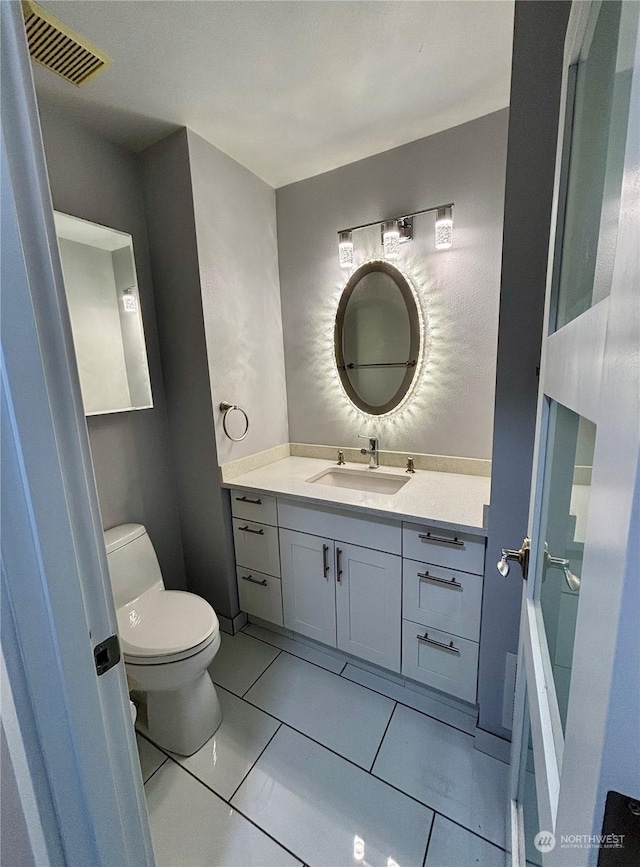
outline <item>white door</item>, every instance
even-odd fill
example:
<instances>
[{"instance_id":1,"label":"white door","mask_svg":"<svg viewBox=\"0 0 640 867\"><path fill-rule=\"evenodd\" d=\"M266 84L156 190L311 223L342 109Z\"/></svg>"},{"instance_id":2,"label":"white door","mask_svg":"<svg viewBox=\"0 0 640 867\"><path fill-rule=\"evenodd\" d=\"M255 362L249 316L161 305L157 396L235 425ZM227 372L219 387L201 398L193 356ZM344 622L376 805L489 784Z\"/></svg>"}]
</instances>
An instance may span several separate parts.
<instances>
[{"instance_id":1,"label":"white door","mask_svg":"<svg viewBox=\"0 0 640 867\"><path fill-rule=\"evenodd\" d=\"M636 761L640 734L640 698L637 623L623 623L637 592L640 400L638 349L640 339L639 192L640 156L638 4L613 2L573 4L567 36L549 268L529 530L531 545L507 556L520 559L528 579L524 585L512 749L512 768L509 816L513 865L596 864L599 850L588 837L601 832L606 794L612 788L637 799L640 795L640 770ZM517 565L508 580L523 580ZM507 559L498 567L506 573Z\"/></svg>"},{"instance_id":2,"label":"white door","mask_svg":"<svg viewBox=\"0 0 640 867\"><path fill-rule=\"evenodd\" d=\"M337 645L339 649L393 671L400 672L402 574L401 557L368 549L353 545L335 542L336 570L336 593Z\"/></svg>"},{"instance_id":3,"label":"white door","mask_svg":"<svg viewBox=\"0 0 640 867\"><path fill-rule=\"evenodd\" d=\"M13 760L20 752L25 761L14 765L23 806L28 803L28 829L35 863L143 867L154 863L123 662L118 659L114 640L102 653L95 647L114 634L117 626L61 270L21 6L3 1L0 5L2 51L0 158L2 173L2 350L0 354L2 517L1 591L3 680L8 675L10 700L3 689L3 722Z\"/></svg>"},{"instance_id":4,"label":"white door","mask_svg":"<svg viewBox=\"0 0 640 867\"><path fill-rule=\"evenodd\" d=\"M299 532L281 529L280 538L284 623L285 627L330 646L336 647L336 620L334 550L334 542L330 540Z\"/></svg>"}]
</instances>

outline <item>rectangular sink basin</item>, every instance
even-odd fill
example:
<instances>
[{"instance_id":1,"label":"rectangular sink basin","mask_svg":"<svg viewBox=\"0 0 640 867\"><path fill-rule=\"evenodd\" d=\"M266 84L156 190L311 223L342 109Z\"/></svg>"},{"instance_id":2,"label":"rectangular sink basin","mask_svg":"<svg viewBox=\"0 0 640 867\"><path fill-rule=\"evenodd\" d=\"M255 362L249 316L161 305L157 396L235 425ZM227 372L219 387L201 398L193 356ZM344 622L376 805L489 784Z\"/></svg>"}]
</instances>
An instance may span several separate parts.
<instances>
[{"instance_id":1,"label":"rectangular sink basin","mask_svg":"<svg viewBox=\"0 0 640 867\"><path fill-rule=\"evenodd\" d=\"M361 491L391 495L396 493L410 481L410 477L387 473L379 473L374 469L348 469L337 467L328 469L306 480L310 483Z\"/></svg>"}]
</instances>

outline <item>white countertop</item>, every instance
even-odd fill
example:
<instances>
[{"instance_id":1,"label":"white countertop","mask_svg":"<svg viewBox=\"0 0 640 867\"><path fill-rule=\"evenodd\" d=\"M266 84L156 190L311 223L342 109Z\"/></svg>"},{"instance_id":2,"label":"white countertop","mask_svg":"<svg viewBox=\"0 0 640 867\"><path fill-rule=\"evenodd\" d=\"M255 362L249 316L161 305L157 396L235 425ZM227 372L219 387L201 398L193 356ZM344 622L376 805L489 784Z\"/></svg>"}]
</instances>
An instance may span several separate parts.
<instances>
[{"instance_id":1,"label":"white countertop","mask_svg":"<svg viewBox=\"0 0 640 867\"><path fill-rule=\"evenodd\" d=\"M486 536L488 531L483 525L484 506L489 503L491 479L486 477L442 472L418 470L401 490L392 495L354 490L312 483L307 480L326 469L336 467L335 462L315 458L288 457L224 482L222 487L260 493L267 493L289 499L296 499L307 503L409 521L427 521L443 528L470 532ZM382 466L370 471L361 464L347 463L346 467L366 473L405 475L399 468Z\"/></svg>"}]
</instances>

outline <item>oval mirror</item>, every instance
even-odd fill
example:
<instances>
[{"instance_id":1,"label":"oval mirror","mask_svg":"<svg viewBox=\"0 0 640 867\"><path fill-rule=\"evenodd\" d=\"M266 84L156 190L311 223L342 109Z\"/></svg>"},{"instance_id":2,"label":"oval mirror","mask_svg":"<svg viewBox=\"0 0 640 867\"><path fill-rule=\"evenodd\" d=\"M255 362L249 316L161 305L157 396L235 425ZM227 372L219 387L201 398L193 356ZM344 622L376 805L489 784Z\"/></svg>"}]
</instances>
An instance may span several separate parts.
<instances>
[{"instance_id":1,"label":"oval mirror","mask_svg":"<svg viewBox=\"0 0 640 867\"><path fill-rule=\"evenodd\" d=\"M420 350L420 318L415 296L407 280L397 268L385 261L370 261L355 270L344 289L337 312L335 328L335 357L342 384L352 402L363 411L373 415L385 414L398 406L408 393L416 375Z\"/></svg>"}]
</instances>

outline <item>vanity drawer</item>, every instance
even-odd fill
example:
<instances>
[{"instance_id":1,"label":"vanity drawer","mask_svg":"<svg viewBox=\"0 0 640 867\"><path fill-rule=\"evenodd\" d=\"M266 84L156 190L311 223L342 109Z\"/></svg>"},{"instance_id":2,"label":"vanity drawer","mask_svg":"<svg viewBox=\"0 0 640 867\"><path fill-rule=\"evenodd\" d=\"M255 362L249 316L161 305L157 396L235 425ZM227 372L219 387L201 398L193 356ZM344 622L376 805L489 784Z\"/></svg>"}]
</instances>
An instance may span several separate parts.
<instances>
[{"instance_id":1,"label":"vanity drawer","mask_svg":"<svg viewBox=\"0 0 640 867\"><path fill-rule=\"evenodd\" d=\"M232 489L230 492L231 498L231 507L233 516L274 526L277 526L277 515L276 498L272 497L245 491Z\"/></svg>"},{"instance_id":2,"label":"vanity drawer","mask_svg":"<svg viewBox=\"0 0 640 867\"><path fill-rule=\"evenodd\" d=\"M447 568L403 559L403 618L425 626L435 628L474 641L479 640L483 580L481 576Z\"/></svg>"},{"instance_id":3,"label":"vanity drawer","mask_svg":"<svg viewBox=\"0 0 640 867\"><path fill-rule=\"evenodd\" d=\"M451 635L451 634L422 626L407 620L403 620L402 657L402 674L410 678L471 703L475 703L476 697L478 654L478 643Z\"/></svg>"},{"instance_id":4,"label":"vanity drawer","mask_svg":"<svg viewBox=\"0 0 640 867\"><path fill-rule=\"evenodd\" d=\"M280 577L280 562L278 536L278 529L274 527L238 518L233 518L233 532L237 565L247 569L255 570L273 576Z\"/></svg>"},{"instance_id":5,"label":"vanity drawer","mask_svg":"<svg viewBox=\"0 0 640 867\"><path fill-rule=\"evenodd\" d=\"M362 547L393 554L401 555L402 535L400 522L387 520L374 516L361 517L353 513L295 503L279 498L278 503L279 527L291 530L353 544Z\"/></svg>"},{"instance_id":6,"label":"vanity drawer","mask_svg":"<svg viewBox=\"0 0 640 867\"><path fill-rule=\"evenodd\" d=\"M281 585L281 579L269 575L237 567L237 580L240 606L241 610L279 626L283 626L283 611Z\"/></svg>"},{"instance_id":7,"label":"vanity drawer","mask_svg":"<svg viewBox=\"0 0 640 867\"><path fill-rule=\"evenodd\" d=\"M410 559L482 575L484 571L484 538L472 535L425 525L403 523L403 556Z\"/></svg>"}]
</instances>

